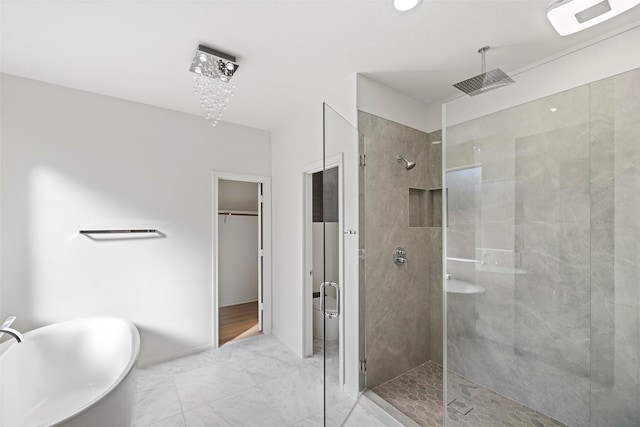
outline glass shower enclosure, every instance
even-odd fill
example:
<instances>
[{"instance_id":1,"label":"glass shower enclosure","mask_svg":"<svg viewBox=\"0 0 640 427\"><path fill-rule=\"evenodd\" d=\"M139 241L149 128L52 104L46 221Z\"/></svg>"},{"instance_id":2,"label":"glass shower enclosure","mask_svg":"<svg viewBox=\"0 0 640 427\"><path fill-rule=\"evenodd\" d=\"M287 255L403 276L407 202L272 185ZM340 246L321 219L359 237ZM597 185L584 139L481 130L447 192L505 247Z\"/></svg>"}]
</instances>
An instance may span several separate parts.
<instances>
[{"instance_id":1,"label":"glass shower enclosure","mask_svg":"<svg viewBox=\"0 0 640 427\"><path fill-rule=\"evenodd\" d=\"M640 119L640 70L635 70L462 123L448 123L445 130L445 179L448 192L445 241L446 339L445 380L446 426L503 425L640 426Z\"/></svg>"}]
</instances>

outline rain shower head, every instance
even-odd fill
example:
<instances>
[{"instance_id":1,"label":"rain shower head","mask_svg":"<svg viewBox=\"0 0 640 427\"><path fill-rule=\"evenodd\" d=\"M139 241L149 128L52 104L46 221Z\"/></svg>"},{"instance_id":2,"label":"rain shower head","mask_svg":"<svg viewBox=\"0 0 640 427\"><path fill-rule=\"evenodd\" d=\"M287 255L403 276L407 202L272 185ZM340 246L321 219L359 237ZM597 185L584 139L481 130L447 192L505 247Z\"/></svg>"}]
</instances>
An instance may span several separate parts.
<instances>
[{"instance_id":1,"label":"rain shower head","mask_svg":"<svg viewBox=\"0 0 640 427\"><path fill-rule=\"evenodd\" d=\"M407 160L401 155L400 155L395 159L399 162L404 162L405 164L405 166L404 166L407 171L413 169L416 165L416 163L414 162L410 162Z\"/></svg>"},{"instance_id":2,"label":"rain shower head","mask_svg":"<svg viewBox=\"0 0 640 427\"><path fill-rule=\"evenodd\" d=\"M490 48L486 46L479 49L478 51L482 56L482 74L475 76L471 78L455 84L453 86L467 94L473 96L514 83L516 82L499 68L486 72L485 58L485 54Z\"/></svg>"}]
</instances>

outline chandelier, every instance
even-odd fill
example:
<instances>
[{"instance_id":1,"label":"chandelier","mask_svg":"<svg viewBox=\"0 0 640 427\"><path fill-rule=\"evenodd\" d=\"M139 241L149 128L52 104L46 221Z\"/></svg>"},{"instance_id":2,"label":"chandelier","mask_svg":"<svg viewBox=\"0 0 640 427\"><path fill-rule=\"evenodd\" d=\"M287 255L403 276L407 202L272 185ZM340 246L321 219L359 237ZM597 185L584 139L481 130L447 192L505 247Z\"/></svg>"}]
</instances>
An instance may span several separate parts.
<instances>
[{"instance_id":1,"label":"chandelier","mask_svg":"<svg viewBox=\"0 0 640 427\"><path fill-rule=\"evenodd\" d=\"M194 79L194 92L200 98L200 103L205 110L205 119L212 120L212 126L216 126L221 118L235 87L229 82L238 68L235 57L229 55L215 50L202 45L199 45L189 70L195 74Z\"/></svg>"}]
</instances>

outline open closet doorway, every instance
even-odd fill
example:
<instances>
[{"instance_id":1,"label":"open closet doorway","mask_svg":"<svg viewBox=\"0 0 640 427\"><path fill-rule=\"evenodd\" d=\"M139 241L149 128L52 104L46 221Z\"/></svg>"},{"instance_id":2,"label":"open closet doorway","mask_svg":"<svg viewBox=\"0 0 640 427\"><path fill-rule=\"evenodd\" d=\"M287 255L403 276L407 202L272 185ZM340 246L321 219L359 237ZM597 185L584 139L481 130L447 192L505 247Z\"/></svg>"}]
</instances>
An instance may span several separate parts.
<instances>
[{"instance_id":1,"label":"open closet doorway","mask_svg":"<svg viewBox=\"0 0 640 427\"><path fill-rule=\"evenodd\" d=\"M214 322L214 342L221 346L228 342L257 335L263 332L264 326L264 213L264 191L262 182L244 181L224 178L219 176L217 180L217 212L216 279L215 306L216 310Z\"/></svg>"}]
</instances>

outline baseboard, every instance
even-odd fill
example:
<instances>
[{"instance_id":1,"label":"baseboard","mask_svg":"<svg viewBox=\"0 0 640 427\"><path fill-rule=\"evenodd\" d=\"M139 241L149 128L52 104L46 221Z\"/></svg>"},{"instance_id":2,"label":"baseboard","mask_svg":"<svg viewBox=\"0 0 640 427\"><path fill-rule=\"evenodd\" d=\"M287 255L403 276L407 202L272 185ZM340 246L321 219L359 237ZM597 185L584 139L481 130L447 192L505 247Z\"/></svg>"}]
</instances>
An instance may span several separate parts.
<instances>
[{"instance_id":1,"label":"baseboard","mask_svg":"<svg viewBox=\"0 0 640 427\"><path fill-rule=\"evenodd\" d=\"M201 346L195 347L178 352L168 355L154 358L144 359L138 360L137 365L138 367L143 368L153 365L166 362L187 356L214 349L212 344L206 344Z\"/></svg>"}]
</instances>

